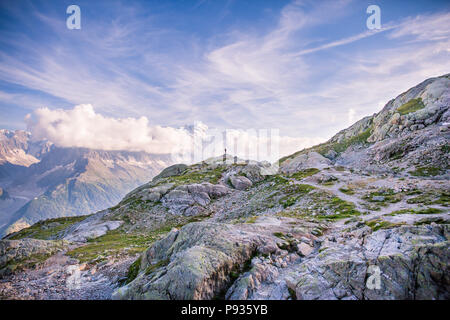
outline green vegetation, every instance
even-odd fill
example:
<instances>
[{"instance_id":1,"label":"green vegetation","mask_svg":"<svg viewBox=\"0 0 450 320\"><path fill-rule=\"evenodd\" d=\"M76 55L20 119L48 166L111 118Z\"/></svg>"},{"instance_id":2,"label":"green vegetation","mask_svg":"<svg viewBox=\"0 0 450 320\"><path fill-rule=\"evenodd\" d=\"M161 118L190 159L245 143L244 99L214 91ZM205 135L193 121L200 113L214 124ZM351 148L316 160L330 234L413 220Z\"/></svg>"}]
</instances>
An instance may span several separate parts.
<instances>
[{"instance_id":1,"label":"green vegetation","mask_svg":"<svg viewBox=\"0 0 450 320\"><path fill-rule=\"evenodd\" d=\"M127 198L121 202L116 206L111 208L111 211L115 211L118 208L124 205L127 205L127 210L145 210L156 204L160 203L158 202L153 202L149 200L143 200L134 196L132 196Z\"/></svg>"},{"instance_id":2,"label":"green vegetation","mask_svg":"<svg viewBox=\"0 0 450 320\"><path fill-rule=\"evenodd\" d=\"M332 144L329 148L325 148L322 150L318 149L320 150L317 151L323 155L327 153L328 151L332 149L338 153L344 152L349 146L359 144L365 144L372 133L372 129L370 126L369 128L359 134L347 139L346 139L341 142Z\"/></svg>"},{"instance_id":3,"label":"green vegetation","mask_svg":"<svg viewBox=\"0 0 450 320\"><path fill-rule=\"evenodd\" d=\"M295 290L292 289L288 287L289 297L293 300L297 300L296 294Z\"/></svg>"},{"instance_id":4,"label":"green vegetation","mask_svg":"<svg viewBox=\"0 0 450 320\"><path fill-rule=\"evenodd\" d=\"M398 150L394 152L389 155L389 158L392 160L397 160L403 158L403 157L405 153L405 151L403 150ZM397 168L398 169L393 171L401 171ZM392 169L394 169L393 167Z\"/></svg>"},{"instance_id":5,"label":"green vegetation","mask_svg":"<svg viewBox=\"0 0 450 320\"><path fill-rule=\"evenodd\" d=\"M402 199L404 195L400 192L396 192L392 189L380 189L378 190L365 195L363 199L369 202L375 202L381 206L385 206L389 203L396 203L402 200ZM373 198L376 197L383 197L383 200L377 200Z\"/></svg>"},{"instance_id":6,"label":"green vegetation","mask_svg":"<svg viewBox=\"0 0 450 320\"><path fill-rule=\"evenodd\" d=\"M285 210L281 211L276 214L277 216L284 217L300 219L303 221L315 222L319 222L315 218L311 216L311 213L306 210L302 210L301 208L296 208L293 210Z\"/></svg>"},{"instance_id":7,"label":"green vegetation","mask_svg":"<svg viewBox=\"0 0 450 320\"><path fill-rule=\"evenodd\" d=\"M142 260L142 256L138 256L140 257L134 262L130 265L124 284L127 284L134 280L137 276L139 272Z\"/></svg>"},{"instance_id":8,"label":"green vegetation","mask_svg":"<svg viewBox=\"0 0 450 320\"><path fill-rule=\"evenodd\" d=\"M233 266L228 274L229 280L228 278L227 285L222 288L212 299L213 300L225 300L225 297L226 293L231 285L243 274L250 271L252 268L251 260L259 254L256 250L251 253L251 254L249 258L242 264L236 264ZM258 255L263 256L267 256L263 254L261 255Z\"/></svg>"},{"instance_id":9,"label":"green vegetation","mask_svg":"<svg viewBox=\"0 0 450 320\"><path fill-rule=\"evenodd\" d=\"M367 129L356 135L352 137L345 139L340 142L326 142L297 152L291 155L283 157L279 160L280 164L287 160L292 159L301 154L307 153L311 151L316 151L322 155L326 155L330 150L334 150L335 152L340 153L344 152L349 146L359 144L366 144L368 139L372 133L372 126L369 126Z\"/></svg>"},{"instance_id":10,"label":"green vegetation","mask_svg":"<svg viewBox=\"0 0 450 320\"><path fill-rule=\"evenodd\" d=\"M328 179L321 181L319 181L320 184L324 186L333 186L336 182L340 181L337 178L333 177L328 177Z\"/></svg>"},{"instance_id":11,"label":"green vegetation","mask_svg":"<svg viewBox=\"0 0 450 320\"><path fill-rule=\"evenodd\" d=\"M439 190L433 191L421 191L416 189L408 191L396 192L391 189L381 189L374 192L364 195L363 199L371 203L375 203L380 206L386 206L390 203L396 203L400 201L407 196L416 196L406 200L407 203L412 204L436 205L449 206L450 202L450 195L447 193ZM382 200L374 200L374 196L381 196L385 198ZM376 208L371 207L370 210L376 210Z\"/></svg>"},{"instance_id":12,"label":"green vegetation","mask_svg":"<svg viewBox=\"0 0 450 320\"><path fill-rule=\"evenodd\" d=\"M441 191L437 191L433 192L432 191L428 191L428 192L421 193L416 197L411 198L405 201L408 202L406 203L412 204L437 205L441 205L446 207L450 205L450 194Z\"/></svg>"},{"instance_id":13,"label":"green vegetation","mask_svg":"<svg viewBox=\"0 0 450 320\"><path fill-rule=\"evenodd\" d=\"M274 232L273 235L281 239L285 238L284 237L284 234L281 232Z\"/></svg>"},{"instance_id":14,"label":"green vegetation","mask_svg":"<svg viewBox=\"0 0 450 320\"><path fill-rule=\"evenodd\" d=\"M414 223L414 225L418 226L432 224L430 223L441 224L448 224L449 222L449 221L442 218L424 218L426 219L422 219Z\"/></svg>"},{"instance_id":15,"label":"green vegetation","mask_svg":"<svg viewBox=\"0 0 450 320\"><path fill-rule=\"evenodd\" d=\"M427 208L423 209L404 209L391 212L389 215L392 216L400 214L435 214L443 212L443 210L436 208Z\"/></svg>"},{"instance_id":16,"label":"green vegetation","mask_svg":"<svg viewBox=\"0 0 450 320\"><path fill-rule=\"evenodd\" d=\"M420 167L415 170L407 172L414 176L424 177L431 176L436 176L444 173L443 172L441 169L434 167Z\"/></svg>"},{"instance_id":17,"label":"green vegetation","mask_svg":"<svg viewBox=\"0 0 450 320\"><path fill-rule=\"evenodd\" d=\"M126 205L128 210L146 210L156 205L160 204L160 201L143 200L133 195L143 188L151 188L166 184L173 184L173 187L187 184L191 184L207 182L214 184L218 183L227 168L225 165L220 165L215 168L207 167L202 167L198 168L197 164L194 169L192 166L180 174L157 179L155 183L146 184L134 190L132 194L110 209L114 211L122 206Z\"/></svg>"},{"instance_id":18,"label":"green vegetation","mask_svg":"<svg viewBox=\"0 0 450 320\"><path fill-rule=\"evenodd\" d=\"M398 108L397 110L401 115L405 115L410 113L415 112L425 107L421 98L416 98L418 99L412 99Z\"/></svg>"},{"instance_id":19,"label":"green vegetation","mask_svg":"<svg viewBox=\"0 0 450 320\"><path fill-rule=\"evenodd\" d=\"M289 179L281 175L277 174L269 176L261 183L265 183L268 182L270 186L274 189L275 189L281 186L289 184Z\"/></svg>"},{"instance_id":20,"label":"green vegetation","mask_svg":"<svg viewBox=\"0 0 450 320\"><path fill-rule=\"evenodd\" d=\"M304 184L291 184L293 185L288 185L282 188L282 190L285 195L280 199L279 198L279 203L285 208L286 208L293 205L302 197L307 194L315 188L312 186Z\"/></svg>"},{"instance_id":21,"label":"green vegetation","mask_svg":"<svg viewBox=\"0 0 450 320\"><path fill-rule=\"evenodd\" d=\"M362 213L357 210L354 203L343 200L330 192L322 191L317 189L313 192L309 193L302 203L302 206L282 211L277 214L279 216L295 218L317 222L320 220L337 220L361 215ZM291 202L291 198L284 199L287 207Z\"/></svg>"},{"instance_id":22,"label":"green vegetation","mask_svg":"<svg viewBox=\"0 0 450 320\"><path fill-rule=\"evenodd\" d=\"M94 239L88 240L87 244L67 252L67 255L77 259L81 262L86 262L97 263L106 259L107 257L123 255L135 255L144 251L154 242L172 230L172 228L180 228L186 224L202 220L202 218L195 217L197 218L186 218L182 221L174 222L168 222L163 226L152 231L148 230L143 233L128 233L121 229L118 229L109 231L104 235Z\"/></svg>"},{"instance_id":23,"label":"green vegetation","mask_svg":"<svg viewBox=\"0 0 450 320\"><path fill-rule=\"evenodd\" d=\"M168 265L170 261L171 260L167 259L165 260L161 260L154 264L149 264L145 270L145 274L148 275L155 271L156 270L160 268Z\"/></svg>"},{"instance_id":24,"label":"green vegetation","mask_svg":"<svg viewBox=\"0 0 450 320\"><path fill-rule=\"evenodd\" d=\"M11 273L37 267L39 265L45 261L51 256L53 255L53 253L49 253L47 254L34 254L22 259L15 260L11 261L5 266L1 269L2 273Z\"/></svg>"},{"instance_id":25,"label":"green vegetation","mask_svg":"<svg viewBox=\"0 0 450 320\"><path fill-rule=\"evenodd\" d=\"M60 233L72 225L83 220L87 218L87 216L78 216L74 217L70 217L56 218L40 221L27 228L23 229L8 238L12 240L16 240L26 238L42 239L45 240L55 237Z\"/></svg>"},{"instance_id":26,"label":"green vegetation","mask_svg":"<svg viewBox=\"0 0 450 320\"><path fill-rule=\"evenodd\" d=\"M183 173L179 175L166 178L160 180L158 184L173 183L177 186L185 184L192 184L196 183L209 182L213 184L217 184L220 179L227 168L225 165L220 165L215 168L204 168L200 171L194 170L187 170Z\"/></svg>"},{"instance_id":27,"label":"green vegetation","mask_svg":"<svg viewBox=\"0 0 450 320\"><path fill-rule=\"evenodd\" d=\"M417 189L413 189L413 190L408 191L407 190L406 195L418 195L423 194L423 192Z\"/></svg>"},{"instance_id":28,"label":"green vegetation","mask_svg":"<svg viewBox=\"0 0 450 320\"><path fill-rule=\"evenodd\" d=\"M310 168L291 174L290 177L296 179L296 180L300 180L313 175L319 172L320 170L316 168Z\"/></svg>"},{"instance_id":29,"label":"green vegetation","mask_svg":"<svg viewBox=\"0 0 450 320\"><path fill-rule=\"evenodd\" d=\"M343 187L339 188L339 191L345 194L350 195L354 195L355 193L353 189L351 188L346 188Z\"/></svg>"},{"instance_id":30,"label":"green vegetation","mask_svg":"<svg viewBox=\"0 0 450 320\"><path fill-rule=\"evenodd\" d=\"M446 206L446 207L450 205L450 194L446 193L442 193L437 200L433 202L433 204L437 204L439 205Z\"/></svg>"},{"instance_id":31,"label":"green vegetation","mask_svg":"<svg viewBox=\"0 0 450 320\"><path fill-rule=\"evenodd\" d=\"M450 146L448 145L442 145L440 149L441 151L445 153L449 153L450 151Z\"/></svg>"},{"instance_id":32,"label":"green vegetation","mask_svg":"<svg viewBox=\"0 0 450 320\"><path fill-rule=\"evenodd\" d=\"M398 227L405 224L403 222L399 223L392 223L379 218L373 220L367 221L364 223L368 226L374 231L376 231L380 229L387 229L391 228Z\"/></svg>"},{"instance_id":33,"label":"green vegetation","mask_svg":"<svg viewBox=\"0 0 450 320\"><path fill-rule=\"evenodd\" d=\"M296 251L296 246L295 239L280 232L274 232L273 235L283 240L283 242L277 242L277 245L280 249L285 250L289 252L293 252Z\"/></svg>"},{"instance_id":34,"label":"green vegetation","mask_svg":"<svg viewBox=\"0 0 450 320\"><path fill-rule=\"evenodd\" d=\"M361 215L361 214L362 213L355 209L355 205L353 203L345 201L335 196L330 199L332 200L327 203L328 208L337 213L330 215L322 215L318 216L319 219L332 220L336 220L341 219L348 218Z\"/></svg>"},{"instance_id":35,"label":"green vegetation","mask_svg":"<svg viewBox=\"0 0 450 320\"><path fill-rule=\"evenodd\" d=\"M116 256L125 253L129 255L134 255L143 251L153 242L158 239L158 236L171 230L159 230L145 234L128 234L122 231L116 230L106 232L108 233L95 239L89 240L87 244L67 252L67 255L77 259L81 262L87 262L98 263L110 256Z\"/></svg>"},{"instance_id":36,"label":"green vegetation","mask_svg":"<svg viewBox=\"0 0 450 320\"><path fill-rule=\"evenodd\" d=\"M252 216L248 218L247 218L244 223L248 224L252 224L255 223L258 217L259 216Z\"/></svg>"}]
</instances>

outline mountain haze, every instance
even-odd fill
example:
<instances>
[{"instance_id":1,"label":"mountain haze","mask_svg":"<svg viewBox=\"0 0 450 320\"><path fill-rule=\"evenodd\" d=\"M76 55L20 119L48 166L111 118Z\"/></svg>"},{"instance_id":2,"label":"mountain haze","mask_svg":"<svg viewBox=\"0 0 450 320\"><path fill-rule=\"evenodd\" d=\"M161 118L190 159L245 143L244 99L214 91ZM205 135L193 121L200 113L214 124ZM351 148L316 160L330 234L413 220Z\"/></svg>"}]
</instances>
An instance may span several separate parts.
<instances>
[{"instance_id":1,"label":"mountain haze","mask_svg":"<svg viewBox=\"0 0 450 320\"><path fill-rule=\"evenodd\" d=\"M0 231L15 231L38 221L50 218L88 214L108 207L116 203L128 192L137 186L148 181L163 168L170 164L170 159L168 155L152 155L142 152L112 151L93 150L82 148L60 148L47 141L32 142L30 133L22 131L11 132L2 129L0 143L0 187L9 193L9 199L0 200Z\"/></svg>"}]
</instances>

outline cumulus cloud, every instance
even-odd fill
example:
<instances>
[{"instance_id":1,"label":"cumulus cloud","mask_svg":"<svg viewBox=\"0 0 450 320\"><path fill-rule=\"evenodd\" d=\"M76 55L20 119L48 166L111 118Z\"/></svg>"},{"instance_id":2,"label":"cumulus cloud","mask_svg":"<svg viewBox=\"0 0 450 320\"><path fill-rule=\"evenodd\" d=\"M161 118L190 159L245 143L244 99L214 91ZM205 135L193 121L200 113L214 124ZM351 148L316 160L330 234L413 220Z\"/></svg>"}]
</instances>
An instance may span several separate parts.
<instances>
[{"instance_id":1,"label":"cumulus cloud","mask_svg":"<svg viewBox=\"0 0 450 320\"><path fill-rule=\"evenodd\" d=\"M107 117L95 112L93 106L89 104L83 104L67 110L43 108L35 110L33 114L28 114L25 120L34 140L48 140L61 147L75 147L105 150L142 151L153 154L170 154L175 162L193 163L221 155L227 147L228 153L244 159L263 160L273 162L283 156L323 141L323 139L280 137L278 129L248 129L244 130L226 129L211 129L202 122L198 122L193 125L179 128L156 126L151 126L147 117L134 118L115 118Z\"/></svg>"},{"instance_id":2,"label":"cumulus cloud","mask_svg":"<svg viewBox=\"0 0 450 320\"><path fill-rule=\"evenodd\" d=\"M46 139L62 147L80 147L105 150L117 150L140 151L157 154L169 154L181 145L187 142L190 134L183 128L178 129L169 127L151 126L147 117L117 119L104 116L95 112L93 106L89 104L77 105L71 110L40 108L31 115L27 115L26 120L28 129L36 140Z\"/></svg>"}]
</instances>

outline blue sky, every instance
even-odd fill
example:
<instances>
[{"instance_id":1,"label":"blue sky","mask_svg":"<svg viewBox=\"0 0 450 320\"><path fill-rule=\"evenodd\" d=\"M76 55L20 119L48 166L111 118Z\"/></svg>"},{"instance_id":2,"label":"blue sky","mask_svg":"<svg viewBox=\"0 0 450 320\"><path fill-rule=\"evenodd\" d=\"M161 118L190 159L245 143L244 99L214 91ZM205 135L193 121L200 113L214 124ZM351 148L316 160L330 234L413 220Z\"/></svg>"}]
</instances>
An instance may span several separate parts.
<instances>
[{"instance_id":1,"label":"blue sky","mask_svg":"<svg viewBox=\"0 0 450 320\"><path fill-rule=\"evenodd\" d=\"M355 1L348 0L318 1L205 0L175 1L29 1L1 1L0 8L0 128L26 129L25 116L46 108L51 111L59 109L71 111L76 105L90 104L97 115L110 119L147 117L147 126L165 126L174 128L200 121L209 127L222 129L279 128L281 135L292 138L293 150L322 141L362 117L379 111L387 101L427 78L450 72L450 3L446 1ZM375 32L366 28L366 9L371 3L381 7L381 32ZM66 29L66 7L76 3L81 9L81 30Z\"/></svg>"}]
</instances>

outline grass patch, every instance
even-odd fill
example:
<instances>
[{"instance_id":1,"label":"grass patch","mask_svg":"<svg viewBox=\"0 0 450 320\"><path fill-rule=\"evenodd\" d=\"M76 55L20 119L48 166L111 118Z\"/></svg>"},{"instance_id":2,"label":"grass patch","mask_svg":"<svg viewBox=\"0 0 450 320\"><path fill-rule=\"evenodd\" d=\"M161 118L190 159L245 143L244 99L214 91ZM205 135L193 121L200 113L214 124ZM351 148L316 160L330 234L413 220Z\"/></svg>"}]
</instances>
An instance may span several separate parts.
<instances>
[{"instance_id":1,"label":"grass patch","mask_svg":"<svg viewBox=\"0 0 450 320\"><path fill-rule=\"evenodd\" d=\"M303 170L290 175L290 177L296 179L296 180L300 180L313 175L319 172L320 172L320 170L316 168L310 168Z\"/></svg>"},{"instance_id":2,"label":"grass patch","mask_svg":"<svg viewBox=\"0 0 450 320\"><path fill-rule=\"evenodd\" d=\"M134 280L137 276L139 272L142 260L142 256L139 256L139 257L136 261L132 263L128 269L128 272L124 284L127 284Z\"/></svg>"},{"instance_id":3,"label":"grass patch","mask_svg":"<svg viewBox=\"0 0 450 320\"><path fill-rule=\"evenodd\" d=\"M281 239L284 239L284 234L281 232L274 232L273 235Z\"/></svg>"},{"instance_id":4,"label":"grass patch","mask_svg":"<svg viewBox=\"0 0 450 320\"><path fill-rule=\"evenodd\" d=\"M111 208L111 212L124 205L128 206L127 207L127 210L144 210L149 208L154 205L159 203L160 202L155 202L148 200L143 200L134 196L131 196L118 204L117 206Z\"/></svg>"},{"instance_id":5,"label":"grass patch","mask_svg":"<svg viewBox=\"0 0 450 320\"><path fill-rule=\"evenodd\" d=\"M79 222L87 218L89 216L77 216L73 217L54 218L46 220L40 221L27 228L23 229L12 235L8 237L8 239L17 240L25 238L29 238L46 240L57 236L58 234L74 224Z\"/></svg>"},{"instance_id":6,"label":"grass patch","mask_svg":"<svg viewBox=\"0 0 450 320\"><path fill-rule=\"evenodd\" d=\"M134 255L142 252L153 242L158 239L158 236L164 232L151 232L148 234L128 234L122 231L117 230L108 231L106 234L95 239L89 240L86 245L79 247L67 252L67 255L77 259L81 262L88 262L97 263L102 261L109 257L125 253L129 255Z\"/></svg>"},{"instance_id":7,"label":"grass patch","mask_svg":"<svg viewBox=\"0 0 450 320\"><path fill-rule=\"evenodd\" d=\"M367 143L367 140L370 136L372 132L372 128L370 127L361 133L357 135L343 141L339 143L334 143L336 144L332 145L332 149L338 153L340 153L346 150L349 146L359 144L363 144Z\"/></svg>"},{"instance_id":8,"label":"grass patch","mask_svg":"<svg viewBox=\"0 0 450 320\"><path fill-rule=\"evenodd\" d=\"M425 107L421 98L416 98L418 99L412 99L398 108L397 109L397 113L398 111L401 115L405 115L410 113L415 112Z\"/></svg>"},{"instance_id":9,"label":"grass patch","mask_svg":"<svg viewBox=\"0 0 450 320\"><path fill-rule=\"evenodd\" d=\"M288 287L289 297L289 298L293 300L297 300L296 294L295 290L292 289Z\"/></svg>"},{"instance_id":10,"label":"grass patch","mask_svg":"<svg viewBox=\"0 0 450 320\"><path fill-rule=\"evenodd\" d=\"M339 188L339 191L345 194L350 195L354 195L355 193L353 189L349 188L346 188L343 187Z\"/></svg>"},{"instance_id":11,"label":"grass patch","mask_svg":"<svg viewBox=\"0 0 450 320\"><path fill-rule=\"evenodd\" d=\"M355 209L355 205L353 203L349 202L343 200L338 197L334 196L328 204L328 207L336 213L331 215L322 215L318 216L319 219L332 220L337 220L362 215L360 214L362 213Z\"/></svg>"},{"instance_id":12,"label":"grass patch","mask_svg":"<svg viewBox=\"0 0 450 320\"><path fill-rule=\"evenodd\" d=\"M278 174L276 174L274 175L269 176L261 183L265 183L267 182L273 187L277 188L279 186L289 185L289 179Z\"/></svg>"},{"instance_id":13,"label":"grass patch","mask_svg":"<svg viewBox=\"0 0 450 320\"><path fill-rule=\"evenodd\" d=\"M415 170L407 172L411 175L420 177L435 176L442 174L443 174L443 171L441 169L434 167L420 167Z\"/></svg>"},{"instance_id":14,"label":"grass patch","mask_svg":"<svg viewBox=\"0 0 450 320\"><path fill-rule=\"evenodd\" d=\"M315 189L315 187L309 185L303 184L291 184L293 185L288 185L281 189L285 195L280 200L279 198L279 203L285 208L289 207L293 205L302 197L307 194L311 191Z\"/></svg>"},{"instance_id":15,"label":"grass patch","mask_svg":"<svg viewBox=\"0 0 450 320\"><path fill-rule=\"evenodd\" d=\"M202 219L196 218L190 218L177 223L168 223L162 227L154 230L141 233L127 233L120 229L113 230L109 231L104 235L97 238L88 240L87 244L67 252L67 255L77 259L81 262L86 262L97 263L102 261L109 257L123 255L135 255L144 251L154 242L172 230L172 228L180 228L185 225L192 222L200 221Z\"/></svg>"},{"instance_id":16,"label":"grass patch","mask_svg":"<svg viewBox=\"0 0 450 320\"><path fill-rule=\"evenodd\" d=\"M445 153L449 153L450 151L450 146L448 145L442 145L440 149L441 151Z\"/></svg>"},{"instance_id":17,"label":"grass patch","mask_svg":"<svg viewBox=\"0 0 450 320\"><path fill-rule=\"evenodd\" d=\"M255 223L258 217L259 216L254 216L247 218L244 223L248 224L252 224Z\"/></svg>"},{"instance_id":18,"label":"grass patch","mask_svg":"<svg viewBox=\"0 0 450 320\"><path fill-rule=\"evenodd\" d=\"M392 223L379 218L373 220L367 221L364 223L372 229L372 231L376 231L382 229L388 229L398 227L405 224L403 222L397 223Z\"/></svg>"},{"instance_id":19,"label":"grass patch","mask_svg":"<svg viewBox=\"0 0 450 320\"><path fill-rule=\"evenodd\" d=\"M389 216L392 216L402 214L433 214L442 213L443 211L443 210L436 208L428 208L424 209L407 209L397 210L390 213Z\"/></svg>"},{"instance_id":20,"label":"grass patch","mask_svg":"<svg viewBox=\"0 0 450 320\"><path fill-rule=\"evenodd\" d=\"M445 206L449 206L450 204L450 194L446 193L442 193L437 200L432 203Z\"/></svg>"},{"instance_id":21,"label":"grass patch","mask_svg":"<svg viewBox=\"0 0 450 320\"><path fill-rule=\"evenodd\" d=\"M228 168L224 165L213 169L211 168L207 168L200 171L194 171L186 170L183 174L166 178L162 183L173 183L177 186L180 185L207 182L214 184L217 184L221 178L224 171Z\"/></svg>"},{"instance_id":22,"label":"grass patch","mask_svg":"<svg viewBox=\"0 0 450 320\"><path fill-rule=\"evenodd\" d=\"M374 202L380 205L385 206L389 203L396 203L402 200L404 194L396 192L392 189L381 189L374 192L367 194L363 197L363 200L365 200L369 202ZM382 197L385 199L381 200L377 200L373 198L375 197Z\"/></svg>"},{"instance_id":23,"label":"grass patch","mask_svg":"<svg viewBox=\"0 0 450 320\"><path fill-rule=\"evenodd\" d=\"M424 192L426 193L422 193L415 197L406 200L407 203L412 204L418 204L431 205L433 204L445 206L449 206L450 202L450 196L448 193L442 192Z\"/></svg>"},{"instance_id":24,"label":"grass patch","mask_svg":"<svg viewBox=\"0 0 450 320\"><path fill-rule=\"evenodd\" d=\"M422 219L414 223L415 226L428 225L432 223L441 224L448 224L448 220L446 220L442 218L438 217L440 218L428 218Z\"/></svg>"},{"instance_id":25,"label":"grass patch","mask_svg":"<svg viewBox=\"0 0 450 320\"><path fill-rule=\"evenodd\" d=\"M291 218L300 219L304 221L314 222L318 222L315 218L311 216L311 212L307 211L309 210L302 211L298 210L301 208L297 208L294 210L284 210L277 213L276 216L283 217ZM296 224L296 222L293 223Z\"/></svg>"},{"instance_id":26,"label":"grass patch","mask_svg":"<svg viewBox=\"0 0 450 320\"><path fill-rule=\"evenodd\" d=\"M171 260L167 259L165 260L161 260L154 264L149 264L145 270L145 274L148 275L160 268L168 265L170 261Z\"/></svg>"}]
</instances>

